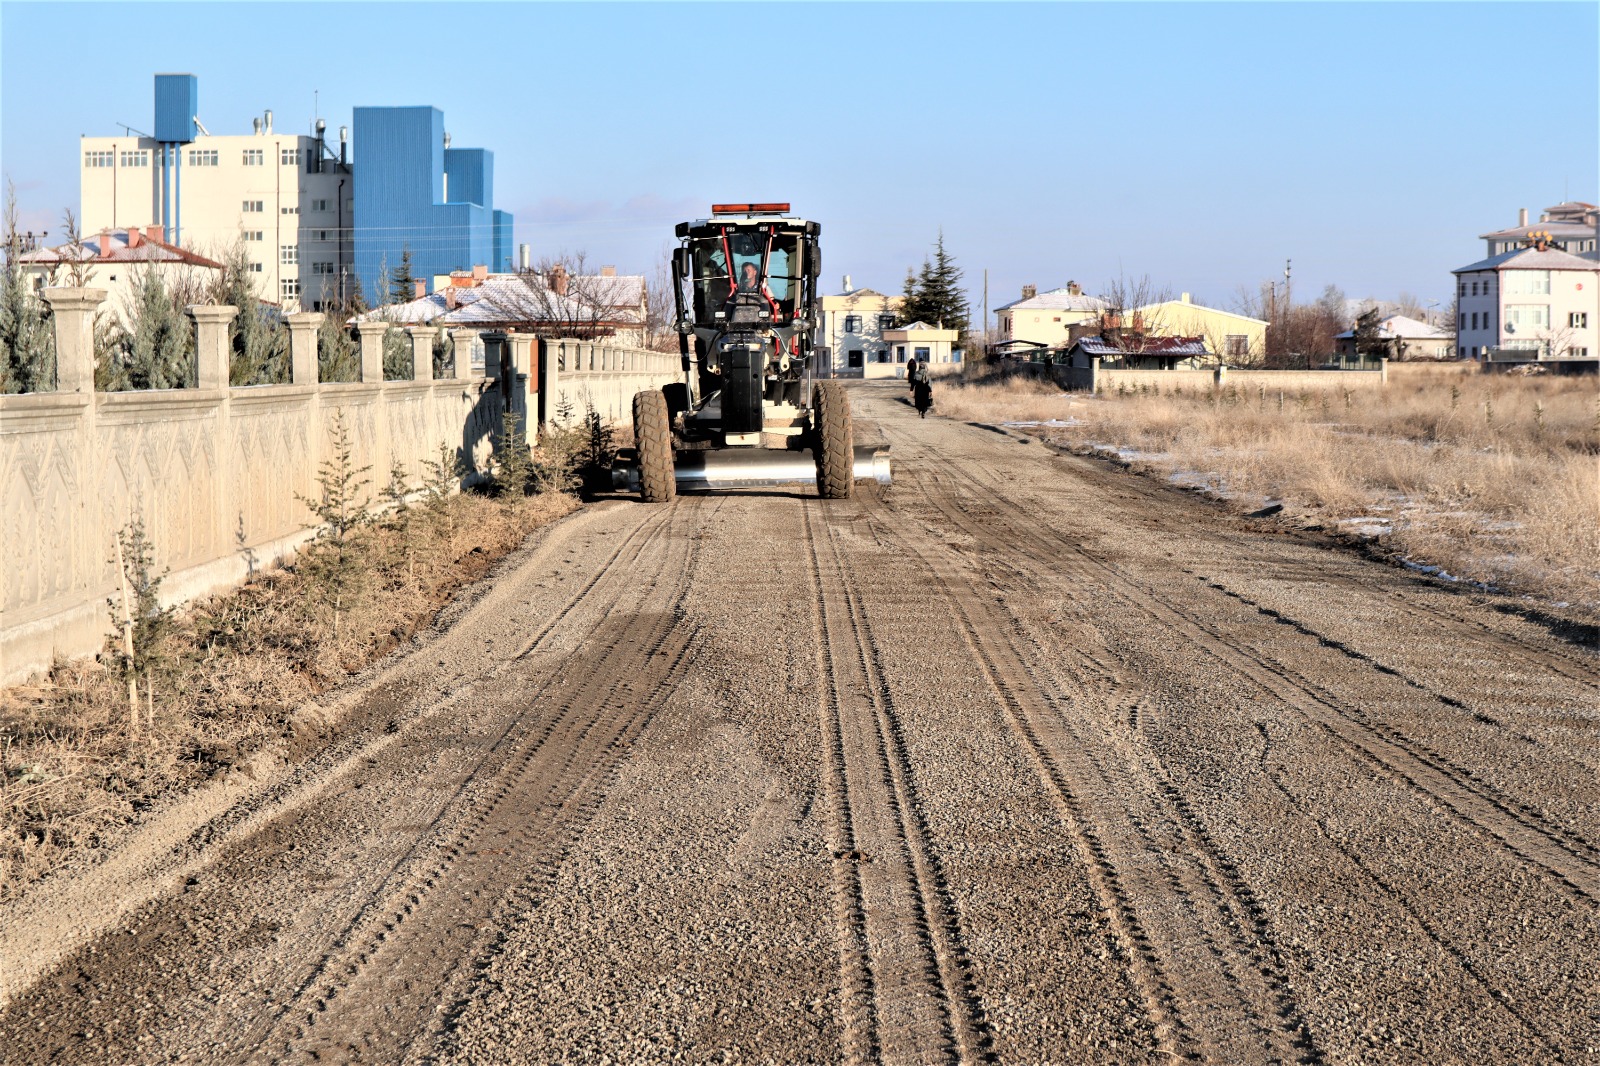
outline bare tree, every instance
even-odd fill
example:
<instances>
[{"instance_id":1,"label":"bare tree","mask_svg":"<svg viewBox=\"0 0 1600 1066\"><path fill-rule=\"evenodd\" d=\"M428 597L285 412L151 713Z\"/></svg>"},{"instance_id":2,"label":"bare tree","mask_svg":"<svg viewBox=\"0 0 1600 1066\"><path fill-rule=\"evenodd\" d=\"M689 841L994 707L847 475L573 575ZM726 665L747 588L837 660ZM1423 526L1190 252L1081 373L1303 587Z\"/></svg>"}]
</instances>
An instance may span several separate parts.
<instances>
[{"instance_id":1,"label":"bare tree","mask_svg":"<svg viewBox=\"0 0 1600 1066\"><path fill-rule=\"evenodd\" d=\"M492 310L504 324L542 336L587 339L626 335L638 343L650 337L649 290L642 278L593 271L584 252L542 258L526 270L518 272L511 283L502 282L483 298L493 300Z\"/></svg>"},{"instance_id":2,"label":"bare tree","mask_svg":"<svg viewBox=\"0 0 1600 1066\"><path fill-rule=\"evenodd\" d=\"M1100 296L1108 305L1101 313L1101 336L1121 351L1135 354L1149 349L1153 337L1164 335L1165 315L1161 306L1172 299L1171 288L1157 288L1147 274L1134 279L1120 275L1106 284Z\"/></svg>"}]
</instances>

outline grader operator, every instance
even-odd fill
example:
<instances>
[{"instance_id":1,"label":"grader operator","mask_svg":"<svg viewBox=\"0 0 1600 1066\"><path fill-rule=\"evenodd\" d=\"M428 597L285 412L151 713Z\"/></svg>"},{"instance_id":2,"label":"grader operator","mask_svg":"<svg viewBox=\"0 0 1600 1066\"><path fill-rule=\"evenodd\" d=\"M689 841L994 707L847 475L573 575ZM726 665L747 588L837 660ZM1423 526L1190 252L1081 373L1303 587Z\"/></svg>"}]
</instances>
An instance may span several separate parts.
<instances>
[{"instance_id":1,"label":"grader operator","mask_svg":"<svg viewBox=\"0 0 1600 1066\"><path fill-rule=\"evenodd\" d=\"M817 379L811 335L817 323L816 283L820 270L819 223L792 217L787 204L714 205L710 219L678 224L672 264L676 317L685 380L636 394L633 406L636 445L632 467L625 475L646 502L666 502L682 489L716 489L812 482L824 498L848 498L858 476L889 483L887 448L856 448L848 400L837 381Z\"/></svg>"}]
</instances>

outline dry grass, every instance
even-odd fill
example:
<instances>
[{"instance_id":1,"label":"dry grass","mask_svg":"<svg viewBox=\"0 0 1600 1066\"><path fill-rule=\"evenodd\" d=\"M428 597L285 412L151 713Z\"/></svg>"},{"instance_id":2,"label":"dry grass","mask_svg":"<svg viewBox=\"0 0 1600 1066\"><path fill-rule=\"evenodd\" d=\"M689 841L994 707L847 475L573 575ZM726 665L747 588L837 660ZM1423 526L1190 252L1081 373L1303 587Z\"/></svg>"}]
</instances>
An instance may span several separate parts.
<instances>
[{"instance_id":1,"label":"dry grass","mask_svg":"<svg viewBox=\"0 0 1600 1066\"><path fill-rule=\"evenodd\" d=\"M154 721L131 732L125 688L114 672L90 661L60 665L44 684L0 691L0 899L6 898L80 848L102 847L137 820L141 811L285 740L292 712L310 698L380 657L428 622L457 590L482 576L494 561L519 545L531 530L573 510L577 502L570 496L545 493L513 509L478 495L463 494L394 514L365 532L358 560L365 579L340 612L337 640L330 598L315 583L317 554L327 546L312 546L289 568L269 573L226 596L192 604L184 612L167 652L172 662L154 686Z\"/></svg>"},{"instance_id":2,"label":"dry grass","mask_svg":"<svg viewBox=\"0 0 1600 1066\"><path fill-rule=\"evenodd\" d=\"M1592 377L1464 374L1454 367L1391 366L1391 384L1381 391L1331 389L1283 395L1252 388L1087 397L1015 378L1000 383L945 387L937 410L948 417L993 422L1072 420L1072 425L1033 431L1082 450L1114 447L1152 471L1205 483L1250 508L1274 498L1336 530L1374 538L1412 562L1441 567L1450 575L1577 606L1588 615L1600 614L1600 394Z\"/></svg>"}]
</instances>

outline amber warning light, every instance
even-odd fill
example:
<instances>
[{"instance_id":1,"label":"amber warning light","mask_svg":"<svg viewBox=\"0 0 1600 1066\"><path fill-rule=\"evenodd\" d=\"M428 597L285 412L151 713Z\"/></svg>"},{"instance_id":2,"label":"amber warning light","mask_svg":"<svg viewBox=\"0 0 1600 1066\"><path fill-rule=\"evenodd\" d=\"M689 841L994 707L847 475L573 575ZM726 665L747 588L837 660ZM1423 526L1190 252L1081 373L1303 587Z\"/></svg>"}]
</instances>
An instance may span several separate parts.
<instances>
[{"instance_id":1,"label":"amber warning light","mask_svg":"<svg viewBox=\"0 0 1600 1066\"><path fill-rule=\"evenodd\" d=\"M712 209L713 215L724 214L783 213L790 212L790 203L754 203L752 204L713 204Z\"/></svg>"}]
</instances>

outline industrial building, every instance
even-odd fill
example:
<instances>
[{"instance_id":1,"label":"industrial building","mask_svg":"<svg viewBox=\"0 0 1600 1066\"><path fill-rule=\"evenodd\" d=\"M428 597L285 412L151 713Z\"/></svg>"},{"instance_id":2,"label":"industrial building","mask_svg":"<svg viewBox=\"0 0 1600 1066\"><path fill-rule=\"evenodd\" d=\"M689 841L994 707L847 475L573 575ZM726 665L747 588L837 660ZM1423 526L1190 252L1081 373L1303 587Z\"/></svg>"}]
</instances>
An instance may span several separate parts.
<instances>
[{"instance_id":1,"label":"industrial building","mask_svg":"<svg viewBox=\"0 0 1600 1066\"><path fill-rule=\"evenodd\" d=\"M409 251L412 277L427 278L486 264L492 273L512 270L512 215L493 209L493 153L485 149L451 147L442 112L430 106L408 107L356 107L353 114L354 139L360 162L355 176L356 228L354 235L354 268L371 303L378 303L381 277L394 274Z\"/></svg>"},{"instance_id":2,"label":"industrial building","mask_svg":"<svg viewBox=\"0 0 1600 1066\"><path fill-rule=\"evenodd\" d=\"M260 297L290 310L316 310L352 295L358 281L369 304L380 302L382 274L395 272L408 251L413 277L426 278L487 263L495 270L511 270L512 215L492 208L493 156L488 150L451 148L440 111L431 107L355 107L352 129L339 128L336 146L328 143L325 123L317 119L307 134L275 132L271 110L254 117L250 134L213 135L200 119L197 78L189 74L157 74L153 134L129 129L123 136L81 138L80 226L85 235L158 227L168 242L223 262L240 246ZM363 152L360 168L352 157Z\"/></svg>"}]
</instances>

